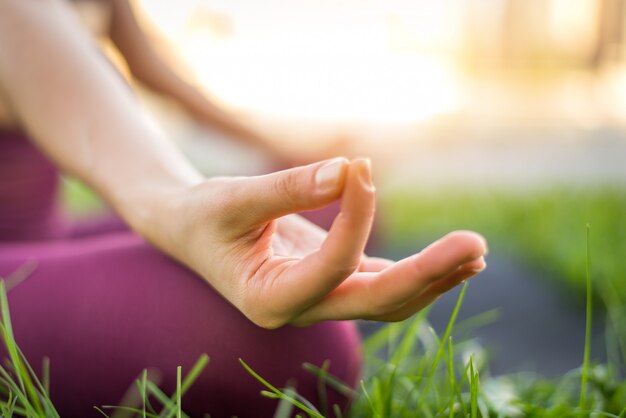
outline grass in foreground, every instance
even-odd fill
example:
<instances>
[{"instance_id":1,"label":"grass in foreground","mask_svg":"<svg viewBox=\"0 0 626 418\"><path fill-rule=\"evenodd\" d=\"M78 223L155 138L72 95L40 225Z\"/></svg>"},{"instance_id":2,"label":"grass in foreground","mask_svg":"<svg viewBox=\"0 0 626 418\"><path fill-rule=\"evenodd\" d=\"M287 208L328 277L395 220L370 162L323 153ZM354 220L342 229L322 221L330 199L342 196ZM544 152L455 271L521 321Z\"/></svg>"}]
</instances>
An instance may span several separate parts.
<instances>
[{"instance_id":1,"label":"grass in foreground","mask_svg":"<svg viewBox=\"0 0 626 418\"><path fill-rule=\"evenodd\" d=\"M626 382L623 374L626 369L626 338L615 332L613 353L608 364L593 364L589 357L591 317L591 283L589 267L589 238L587 238L586 278L587 300L587 323L582 366L557 380L548 380L536 375L520 374L496 377L488 375L487 355L472 341L454 341L455 320L461 307L467 284L463 288L444 333L440 337L427 323L427 309L407 321L387 325L364 343L367 357L365 376L357 392L328 373L328 363L320 366L305 364L305 369L316 375L319 381L318 406L302 397L292 388L278 388L263 379L242 360L242 366L265 388L260 395L279 400L275 418L287 418L297 411L304 417L409 417L446 418L527 417L546 418L569 417L611 417L626 418ZM56 418L60 417L49 398L49 368L44 364L42 378L38 378L17 346L12 331L4 281L0 285L0 335L9 355L6 365L0 368L0 414L4 417ZM209 359L203 355L183 379L181 367L177 371L177 388L170 397L149 380L146 370L136 382L136 390L142 403L137 406L104 406L95 408L104 416L120 412L139 417L185 417L182 404L184 394L207 365ZM328 388L356 399L350 411L342 411L335 405L326 405ZM625 323L621 305L609 305L608 316L616 330L623 330Z\"/></svg>"}]
</instances>

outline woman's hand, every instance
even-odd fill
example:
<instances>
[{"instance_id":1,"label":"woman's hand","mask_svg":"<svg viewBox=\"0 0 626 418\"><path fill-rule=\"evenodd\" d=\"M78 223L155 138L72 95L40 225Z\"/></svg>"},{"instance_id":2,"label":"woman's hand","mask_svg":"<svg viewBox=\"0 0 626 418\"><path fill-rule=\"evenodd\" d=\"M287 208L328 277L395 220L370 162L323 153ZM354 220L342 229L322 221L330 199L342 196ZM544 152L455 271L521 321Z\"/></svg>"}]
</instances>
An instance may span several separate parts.
<instances>
[{"instance_id":1,"label":"woman's hand","mask_svg":"<svg viewBox=\"0 0 626 418\"><path fill-rule=\"evenodd\" d=\"M375 195L368 161L337 159L259 177L213 179L206 182L144 114L127 87L96 50L63 1L42 2L15 0L0 2L0 84L13 114L34 141L59 167L89 183L136 230L161 249L192 268L254 322L269 329L288 323L305 324L323 320L362 318L392 321L406 318L435 299L440 294L484 268L485 241L478 235L467 232L452 233L419 253L398 262L364 257L363 252L373 218ZM322 207L341 197L341 210L328 234L292 213ZM225 128L239 129L220 117Z\"/></svg>"},{"instance_id":2,"label":"woman's hand","mask_svg":"<svg viewBox=\"0 0 626 418\"><path fill-rule=\"evenodd\" d=\"M192 268L251 320L263 328L276 328L288 323L304 325L324 320L365 319L396 321L404 319L431 303L441 294L485 268L486 243L482 237L472 232L454 232L437 241L421 252L398 262L365 256L363 252L374 216L375 196L369 160L340 158L263 176L244 178L215 178L170 196L166 204L157 211L158 234L145 234L156 244ZM341 197L341 210L328 233L294 213L322 207Z\"/></svg>"}]
</instances>

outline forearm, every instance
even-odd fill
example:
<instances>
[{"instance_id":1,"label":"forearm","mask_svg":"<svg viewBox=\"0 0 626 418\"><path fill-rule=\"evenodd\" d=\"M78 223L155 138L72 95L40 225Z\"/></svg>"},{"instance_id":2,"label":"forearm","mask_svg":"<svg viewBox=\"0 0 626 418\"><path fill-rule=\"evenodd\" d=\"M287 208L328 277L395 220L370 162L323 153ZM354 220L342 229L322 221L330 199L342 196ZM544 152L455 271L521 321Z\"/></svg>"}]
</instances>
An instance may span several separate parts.
<instances>
[{"instance_id":1,"label":"forearm","mask_svg":"<svg viewBox=\"0 0 626 418\"><path fill-rule=\"evenodd\" d=\"M38 1L0 0L0 83L15 115L37 144L64 170L84 180L98 191L132 226L141 231L150 223L148 211L155 197L173 189L197 183L201 177L141 111L135 99L122 79L99 53L68 12L62 2L52 0Z\"/></svg>"},{"instance_id":2,"label":"forearm","mask_svg":"<svg viewBox=\"0 0 626 418\"><path fill-rule=\"evenodd\" d=\"M249 127L226 109L208 98L195 86L182 79L156 57L154 52L143 51L140 55L144 55L145 62L129 64L132 75L145 86L165 96L173 99L187 111L189 115L199 122L212 127L238 141L277 156L278 152L272 145L272 141Z\"/></svg>"},{"instance_id":3,"label":"forearm","mask_svg":"<svg viewBox=\"0 0 626 418\"><path fill-rule=\"evenodd\" d=\"M241 142L270 153L277 158L283 158L273 144L272 140L264 135L249 127L231 112L207 98L199 91L197 90L187 95L184 103L190 113L196 116L198 120L220 131Z\"/></svg>"},{"instance_id":4,"label":"forearm","mask_svg":"<svg viewBox=\"0 0 626 418\"><path fill-rule=\"evenodd\" d=\"M272 148L271 141L248 127L237 118L225 109L209 99L193 85L181 78L154 48L137 21L132 9L126 0L112 0L113 12L110 30L110 37L124 57L134 78L149 88L176 101L190 113L194 118L215 128L229 135L235 139L276 154L276 150Z\"/></svg>"}]
</instances>

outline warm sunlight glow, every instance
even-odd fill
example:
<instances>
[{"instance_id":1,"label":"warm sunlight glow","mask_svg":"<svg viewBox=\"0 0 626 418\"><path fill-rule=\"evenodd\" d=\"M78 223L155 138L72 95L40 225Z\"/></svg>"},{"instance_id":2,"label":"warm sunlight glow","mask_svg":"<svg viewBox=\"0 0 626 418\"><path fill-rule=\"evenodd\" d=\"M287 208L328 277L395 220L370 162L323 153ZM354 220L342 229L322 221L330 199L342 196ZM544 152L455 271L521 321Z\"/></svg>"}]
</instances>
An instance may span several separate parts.
<instances>
[{"instance_id":1,"label":"warm sunlight glow","mask_svg":"<svg viewBox=\"0 0 626 418\"><path fill-rule=\"evenodd\" d=\"M444 133L465 138L475 128L490 130L497 126L515 129L520 125L599 126L605 123L626 124L623 108L626 65L626 44L622 36L624 22L616 17L626 12L618 3L595 0L547 0L533 3L523 0L443 0L436 2L421 0L304 0L289 2L282 0L183 0L177 3L164 0L134 0L146 23L155 27L201 90L229 109L242 112L242 120L292 139L296 134L312 143L325 136L358 136L361 143L386 144L390 141L413 143L429 136L439 141ZM423 133L430 128L438 129L437 134ZM496 135L502 141L514 136Z\"/></svg>"},{"instance_id":2,"label":"warm sunlight glow","mask_svg":"<svg viewBox=\"0 0 626 418\"><path fill-rule=\"evenodd\" d=\"M192 70L200 87L230 106L261 116L327 122L417 122L458 108L461 98L457 73L449 57L409 49L410 40L398 40L399 29L407 26L401 15L377 2L361 9L330 2L301 3L297 6L269 1L259 5L237 2L210 2L187 1L168 7L164 2L140 1L141 5L150 20L158 26L174 46L177 53ZM431 15L411 15L410 19L423 21L430 39L446 41L447 32L433 24Z\"/></svg>"},{"instance_id":3,"label":"warm sunlight glow","mask_svg":"<svg viewBox=\"0 0 626 418\"><path fill-rule=\"evenodd\" d=\"M252 49L238 48L226 57L204 53L202 46L186 48L185 57L197 71L201 85L229 104L265 115L328 121L359 121L384 122L419 121L434 115L454 109L458 102L456 81L450 69L442 62L424 57L408 56L381 53L369 55L320 54L312 57L305 53L297 55L269 54ZM228 60L228 65L210 65L216 60ZM269 60L270 65L260 64L262 59Z\"/></svg>"}]
</instances>

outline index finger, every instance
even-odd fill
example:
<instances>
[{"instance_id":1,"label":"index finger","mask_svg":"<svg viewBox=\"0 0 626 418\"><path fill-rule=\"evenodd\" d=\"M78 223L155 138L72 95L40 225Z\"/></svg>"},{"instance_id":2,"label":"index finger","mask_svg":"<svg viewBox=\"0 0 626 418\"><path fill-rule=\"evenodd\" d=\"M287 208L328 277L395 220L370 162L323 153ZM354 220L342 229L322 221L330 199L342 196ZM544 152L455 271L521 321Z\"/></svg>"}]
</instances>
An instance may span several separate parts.
<instances>
[{"instance_id":1,"label":"index finger","mask_svg":"<svg viewBox=\"0 0 626 418\"><path fill-rule=\"evenodd\" d=\"M318 251L308 255L298 262L291 265L278 280L277 291L289 296L290 309L301 311L322 298L358 269L369 234L374 215L375 201L375 190L372 182L369 160L357 159L350 164L341 203L341 210L332 225L325 240Z\"/></svg>"}]
</instances>

